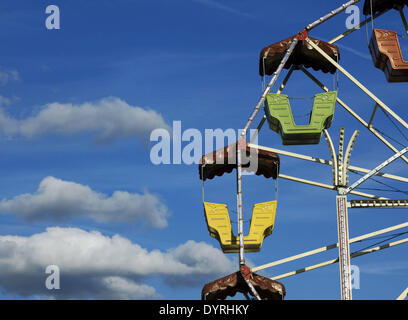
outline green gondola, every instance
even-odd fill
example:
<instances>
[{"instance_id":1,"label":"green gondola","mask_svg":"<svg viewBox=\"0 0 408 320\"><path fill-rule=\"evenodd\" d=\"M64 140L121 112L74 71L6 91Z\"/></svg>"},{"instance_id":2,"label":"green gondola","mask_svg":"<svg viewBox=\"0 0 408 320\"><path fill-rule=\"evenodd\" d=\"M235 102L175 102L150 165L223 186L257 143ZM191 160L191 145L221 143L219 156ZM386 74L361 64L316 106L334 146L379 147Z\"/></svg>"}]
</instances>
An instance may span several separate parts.
<instances>
[{"instance_id":1,"label":"green gondola","mask_svg":"<svg viewBox=\"0 0 408 320\"><path fill-rule=\"evenodd\" d=\"M270 128L281 135L283 145L294 145L319 144L323 130L329 128L333 119L334 112L337 95L337 91L331 91L324 93L316 94L314 100L313 109L311 113L310 120L308 125L296 125L293 116L288 95L276 94L271 93L267 95L265 106L265 111Z\"/></svg>"}]
</instances>

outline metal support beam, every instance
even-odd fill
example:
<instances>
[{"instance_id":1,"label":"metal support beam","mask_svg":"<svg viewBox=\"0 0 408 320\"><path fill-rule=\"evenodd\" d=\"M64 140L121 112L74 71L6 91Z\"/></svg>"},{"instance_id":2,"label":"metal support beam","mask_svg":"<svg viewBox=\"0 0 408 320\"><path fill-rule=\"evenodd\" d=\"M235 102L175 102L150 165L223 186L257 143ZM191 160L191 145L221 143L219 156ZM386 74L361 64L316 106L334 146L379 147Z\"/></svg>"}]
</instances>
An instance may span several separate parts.
<instances>
[{"instance_id":1,"label":"metal support beam","mask_svg":"<svg viewBox=\"0 0 408 320\"><path fill-rule=\"evenodd\" d=\"M313 255L333 249L338 247L338 243L335 243L322 247L299 254L282 259L266 264L256 267L251 269L252 272L255 272L279 265L289 262L293 261ZM390 232L400 229L408 227L408 222L401 224L390 227L359 236L350 239L350 244L371 238L372 237L376 236Z\"/></svg>"},{"instance_id":2,"label":"metal support beam","mask_svg":"<svg viewBox=\"0 0 408 320\"><path fill-rule=\"evenodd\" d=\"M379 176L385 178L402 182L408 182L408 178L403 177L395 175L379 172L378 173L377 171L376 176ZM369 171L371 170L363 168L349 165L351 166L348 167L349 170L359 171L358 172L366 173L371 172ZM401 158L403 158L402 156Z\"/></svg>"},{"instance_id":3,"label":"metal support beam","mask_svg":"<svg viewBox=\"0 0 408 320\"><path fill-rule=\"evenodd\" d=\"M252 144L258 135L260 130L261 130L266 120L267 119L265 115L264 115L257 127L256 131L255 132L251 138L250 141L251 145Z\"/></svg>"},{"instance_id":4,"label":"metal support beam","mask_svg":"<svg viewBox=\"0 0 408 320\"><path fill-rule=\"evenodd\" d=\"M408 199L390 199L386 200L351 200L349 204L348 205L349 208L371 208L369 209L378 208L408 208Z\"/></svg>"},{"instance_id":5,"label":"metal support beam","mask_svg":"<svg viewBox=\"0 0 408 320\"><path fill-rule=\"evenodd\" d=\"M249 279L245 279L245 281L247 284L250 290L254 296L257 300L261 300L261 299L255 288L252 283L251 283Z\"/></svg>"},{"instance_id":6,"label":"metal support beam","mask_svg":"<svg viewBox=\"0 0 408 320\"><path fill-rule=\"evenodd\" d=\"M342 300L352 300L351 273L350 257L349 234L348 222L347 201L347 197L344 195L340 195L336 197L337 207L337 218L338 234L340 270L341 297Z\"/></svg>"},{"instance_id":7,"label":"metal support beam","mask_svg":"<svg viewBox=\"0 0 408 320\"><path fill-rule=\"evenodd\" d=\"M407 147L395 154L391 157L379 165L364 176L358 180L353 184L344 190L342 194L344 194L344 195L348 193L354 189L374 175L385 167L390 164L397 159L407 152L408 152L408 147Z\"/></svg>"},{"instance_id":8,"label":"metal support beam","mask_svg":"<svg viewBox=\"0 0 408 320\"><path fill-rule=\"evenodd\" d=\"M399 300L405 300L408 296L408 288L406 289L402 292L402 294L396 299Z\"/></svg>"},{"instance_id":9,"label":"metal support beam","mask_svg":"<svg viewBox=\"0 0 408 320\"><path fill-rule=\"evenodd\" d=\"M365 93L379 105L383 110L387 112L396 120L408 130L408 124L393 111L383 102L370 91L355 78L341 66L335 61L319 47L312 41L308 38L306 38L305 41L324 57L328 61L334 66L348 78Z\"/></svg>"},{"instance_id":10,"label":"metal support beam","mask_svg":"<svg viewBox=\"0 0 408 320\"><path fill-rule=\"evenodd\" d=\"M239 252L239 263L240 267L245 265L244 246L244 241L243 218L243 212L242 181L242 166L241 151L239 145L241 141L238 141L236 150L237 154L237 174L236 172L237 178L237 213L238 227L239 247L240 245Z\"/></svg>"},{"instance_id":11,"label":"metal support beam","mask_svg":"<svg viewBox=\"0 0 408 320\"><path fill-rule=\"evenodd\" d=\"M314 22L308 25L305 29L308 31L309 31L326 21L345 10L347 8L359 2L361 0L351 0L353 1L349 1L336 9L332 10L331 12L320 18Z\"/></svg>"},{"instance_id":12,"label":"metal support beam","mask_svg":"<svg viewBox=\"0 0 408 320\"><path fill-rule=\"evenodd\" d=\"M374 119L374 117L378 108L378 104L375 104L375 106L372 114L368 124L369 127L372 127L372 123Z\"/></svg>"},{"instance_id":13,"label":"metal support beam","mask_svg":"<svg viewBox=\"0 0 408 320\"><path fill-rule=\"evenodd\" d=\"M285 77L282 83L277 92L277 94L279 94L283 91L286 86L288 81L290 78L292 74L295 69L295 68L296 67L292 66Z\"/></svg>"},{"instance_id":14,"label":"metal support beam","mask_svg":"<svg viewBox=\"0 0 408 320\"><path fill-rule=\"evenodd\" d=\"M296 153L278 149L252 144L247 145L251 148L273 152L278 154L312 162L318 163L326 165L333 166L333 162L328 160L323 159L316 157L309 156ZM408 178L390 174L379 172L377 172L376 175L385 178L402 182L408 183ZM359 167L350 165L348 165L348 169L364 173L370 172L371 170L364 168Z\"/></svg>"},{"instance_id":15,"label":"metal support beam","mask_svg":"<svg viewBox=\"0 0 408 320\"><path fill-rule=\"evenodd\" d=\"M327 129L324 129L323 132L330 151L332 162L331 160L332 166L332 172L333 182L333 186L338 186L338 180L339 176L338 175L338 164L336 155L333 143L329 133L328 133Z\"/></svg>"},{"instance_id":16,"label":"metal support beam","mask_svg":"<svg viewBox=\"0 0 408 320\"><path fill-rule=\"evenodd\" d=\"M339 98L337 96L337 102L348 112L364 126L372 133L382 142L390 149L394 152L398 152L399 150L383 137L377 131L371 127L355 112L345 103ZM304 68L302 66L301 70L313 81L322 89L326 92L331 91L325 86L315 77L308 71ZM408 159L404 156L401 158L407 163L408 163Z\"/></svg>"},{"instance_id":17,"label":"metal support beam","mask_svg":"<svg viewBox=\"0 0 408 320\"><path fill-rule=\"evenodd\" d=\"M344 143L344 127L341 127L340 129L339 140L339 147L337 159L338 175L338 180L337 178L338 184L335 186L344 186L343 181L344 179L343 174L345 170L343 168L343 163Z\"/></svg>"},{"instance_id":18,"label":"metal support beam","mask_svg":"<svg viewBox=\"0 0 408 320\"><path fill-rule=\"evenodd\" d=\"M344 171L343 176L345 180L343 182L344 185L348 185L349 181L349 177L348 172L350 165L351 152L352 150L358 135L359 135L359 130L355 130L350 140L349 141L346 151L344 160L343 169Z\"/></svg>"},{"instance_id":19,"label":"metal support beam","mask_svg":"<svg viewBox=\"0 0 408 320\"><path fill-rule=\"evenodd\" d=\"M279 173L278 177L280 178L292 181L310 185L314 186L331 190L336 190L335 186L322 183L309 180L295 177ZM386 200L387 198L377 196L361 192L353 191L349 193L356 195L368 198L375 199L382 199Z\"/></svg>"},{"instance_id":20,"label":"metal support beam","mask_svg":"<svg viewBox=\"0 0 408 320\"><path fill-rule=\"evenodd\" d=\"M403 11L403 6L399 8L399 12L404 26L407 36L408 34L408 24Z\"/></svg>"},{"instance_id":21,"label":"metal support beam","mask_svg":"<svg viewBox=\"0 0 408 320\"><path fill-rule=\"evenodd\" d=\"M329 165L330 165L331 167L332 163L331 161L315 157L300 154L274 148L262 146L261 145L249 144L249 147L261 150L269 151L283 155L295 158L313 162ZM408 178L407 181L408 183Z\"/></svg>"},{"instance_id":22,"label":"metal support beam","mask_svg":"<svg viewBox=\"0 0 408 320\"><path fill-rule=\"evenodd\" d=\"M321 263L306 267L293 271L273 277L270 279L277 280L282 279L302 273L313 270L333 264L339 262L338 258L330 260ZM389 248L406 243L408 243L408 238L406 238L401 240L389 243L369 249L352 253L350 256L351 259L371 253L372 253L385 249Z\"/></svg>"},{"instance_id":23,"label":"metal support beam","mask_svg":"<svg viewBox=\"0 0 408 320\"><path fill-rule=\"evenodd\" d=\"M360 29L361 27L365 25L372 20L376 19L377 18L385 13L390 10L385 10L374 15L373 18L370 17L365 20L355 27L346 31L338 36L334 38L327 43L332 44L333 44L338 41L347 36L355 31Z\"/></svg>"}]
</instances>

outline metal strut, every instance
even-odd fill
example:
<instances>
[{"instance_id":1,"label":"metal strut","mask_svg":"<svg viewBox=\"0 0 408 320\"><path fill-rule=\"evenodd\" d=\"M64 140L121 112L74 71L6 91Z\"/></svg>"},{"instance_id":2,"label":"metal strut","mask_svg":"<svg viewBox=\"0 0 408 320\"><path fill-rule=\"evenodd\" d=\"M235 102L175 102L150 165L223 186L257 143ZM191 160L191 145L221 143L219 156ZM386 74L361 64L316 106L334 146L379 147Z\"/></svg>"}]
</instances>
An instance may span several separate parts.
<instances>
[{"instance_id":1,"label":"metal strut","mask_svg":"<svg viewBox=\"0 0 408 320\"><path fill-rule=\"evenodd\" d=\"M349 208L371 208L369 209L378 208L408 208L408 199L389 199L385 200L379 199L375 199L377 200L351 200L349 204L348 205Z\"/></svg>"},{"instance_id":2,"label":"metal strut","mask_svg":"<svg viewBox=\"0 0 408 320\"><path fill-rule=\"evenodd\" d=\"M324 134L329 147L332 159L333 173L333 186L338 192L338 196L336 197L337 209L338 244L339 250L340 279L341 287L341 300L352 300L351 276L350 255L350 246L348 222L347 201L347 197L344 191L348 184L348 170L352 149L359 133L358 129L354 132L347 146L345 154L344 151L344 130L343 126L340 130L338 154L336 155L333 143L327 130L324 130Z\"/></svg>"},{"instance_id":3,"label":"metal strut","mask_svg":"<svg viewBox=\"0 0 408 320\"><path fill-rule=\"evenodd\" d=\"M351 191L370 178L374 175L375 175L385 167L403 155L407 152L408 152L408 147L407 147L402 150L398 152L372 170L349 187L345 189L341 192L345 195Z\"/></svg>"},{"instance_id":4,"label":"metal strut","mask_svg":"<svg viewBox=\"0 0 408 320\"><path fill-rule=\"evenodd\" d=\"M331 11L331 12L312 23L308 25L305 29L308 31L309 31L317 26L333 17L339 13L343 11L350 6L355 4L361 0L351 0L336 9Z\"/></svg>"},{"instance_id":5,"label":"metal strut","mask_svg":"<svg viewBox=\"0 0 408 320\"><path fill-rule=\"evenodd\" d=\"M351 276L350 255L348 224L347 200L347 196L343 195L336 196L337 206L337 215L338 231L339 253L340 270L341 292L341 300L352 300Z\"/></svg>"},{"instance_id":6,"label":"metal strut","mask_svg":"<svg viewBox=\"0 0 408 320\"><path fill-rule=\"evenodd\" d=\"M397 299L398 300L404 300L408 298L408 288L406 288Z\"/></svg>"}]
</instances>

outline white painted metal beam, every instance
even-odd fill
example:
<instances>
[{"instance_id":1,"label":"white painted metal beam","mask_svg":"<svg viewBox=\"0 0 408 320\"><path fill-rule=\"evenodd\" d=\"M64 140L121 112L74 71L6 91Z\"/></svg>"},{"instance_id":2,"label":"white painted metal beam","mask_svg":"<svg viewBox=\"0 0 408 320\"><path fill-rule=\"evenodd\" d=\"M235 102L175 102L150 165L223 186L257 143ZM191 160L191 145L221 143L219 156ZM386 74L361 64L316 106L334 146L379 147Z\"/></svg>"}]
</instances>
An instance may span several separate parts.
<instances>
[{"instance_id":1,"label":"white painted metal beam","mask_svg":"<svg viewBox=\"0 0 408 320\"><path fill-rule=\"evenodd\" d=\"M338 243L335 243L299 254L282 259L266 264L256 267L252 268L252 272L254 272L272 267L303 258L323 252L333 249L338 247ZM387 233L404 228L408 227L408 222L404 223L393 226L356 237L350 239L350 244L354 243Z\"/></svg>"},{"instance_id":2,"label":"white painted metal beam","mask_svg":"<svg viewBox=\"0 0 408 320\"><path fill-rule=\"evenodd\" d=\"M277 280L285 278L316 269L333 264L338 262L340 260L337 258L335 259L330 260L317 264L313 265L293 271L273 277L270 279ZM364 250L359 252L355 252L350 255L350 258L354 258L367 254L379 251L385 249L389 248L406 243L408 243L408 238L406 238L401 240L390 243L370 249Z\"/></svg>"}]
</instances>

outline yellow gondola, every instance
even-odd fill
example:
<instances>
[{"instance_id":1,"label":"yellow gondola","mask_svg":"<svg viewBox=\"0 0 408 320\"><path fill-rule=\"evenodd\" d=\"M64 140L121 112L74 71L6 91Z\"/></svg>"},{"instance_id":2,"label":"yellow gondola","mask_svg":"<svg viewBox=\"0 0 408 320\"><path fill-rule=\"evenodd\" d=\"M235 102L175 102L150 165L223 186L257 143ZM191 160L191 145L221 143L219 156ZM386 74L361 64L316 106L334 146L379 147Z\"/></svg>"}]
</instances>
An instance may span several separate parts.
<instances>
[{"instance_id":1,"label":"yellow gondola","mask_svg":"<svg viewBox=\"0 0 408 320\"><path fill-rule=\"evenodd\" d=\"M205 216L209 232L212 237L218 240L224 253L239 253L239 239L233 233L227 205L214 203L204 202L204 206ZM244 237L244 248L245 252L259 252L262 246L264 238L270 235L273 231L276 213L277 201L268 201L270 202L259 203L254 205L253 210L249 233L248 235Z\"/></svg>"},{"instance_id":2,"label":"yellow gondola","mask_svg":"<svg viewBox=\"0 0 408 320\"><path fill-rule=\"evenodd\" d=\"M235 236L233 232L228 210L227 205L223 204L213 203L203 201L205 217L210 236L218 240L224 253L238 253L240 248L239 243L239 237ZM252 214L249 233L244 239L244 252L258 252L261 250L264 238L268 237L273 231L276 213L277 201L271 201L254 204ZM203 182L207 179L212 179L216 176L220 176L226 173L230 173L236 166L236 144L234 144L204 156L201 161L199 168L200 174L200 178ZM279 157L276 153L263 151L256 151L248 147L242 151L248 158L248 162L244 167L250 168L252 162L256 159L256 164L255 174L276 179L279 171Z\"/></svg>"}]
</instances>

